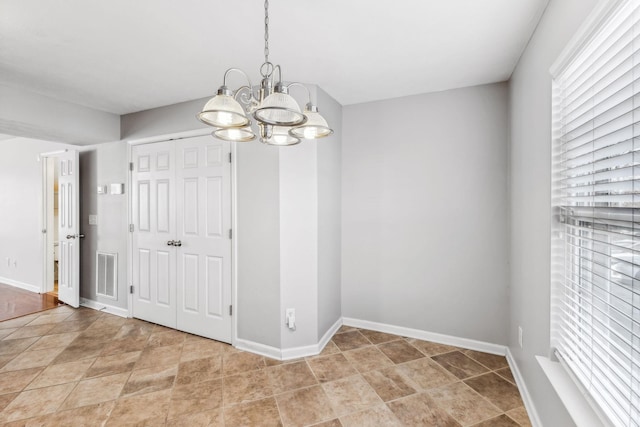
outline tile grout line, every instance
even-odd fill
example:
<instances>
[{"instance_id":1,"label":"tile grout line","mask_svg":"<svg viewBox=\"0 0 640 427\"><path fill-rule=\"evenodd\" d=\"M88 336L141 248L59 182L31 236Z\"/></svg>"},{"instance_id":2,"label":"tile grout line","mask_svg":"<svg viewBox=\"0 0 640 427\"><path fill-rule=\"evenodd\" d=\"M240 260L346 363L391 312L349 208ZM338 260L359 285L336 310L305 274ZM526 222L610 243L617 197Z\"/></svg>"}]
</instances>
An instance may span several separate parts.
<instances>
[{"instance_id":1,"label":"tile grout line","mask_svg":"<svg viewBox=\"0 0 640 427\"><path fill-rule=\"evenodd\" d=\"M336 334L337 335L355 331L360 332L356 336L364 337L364 341L370 343L361 345L358 347L342 350L331 340L332 344L337 350L333 353L302 358L298 361L288 361L291 363L283 363L279 365L268 366L266 363L267 358L261 357L261 368L235 373L238 375L254 371L263 371L267 377L267 381L271 381L270 371L275 371L278 367L303 361L305 362L305 366L310 372L313 378L316 383L309 386L297 388L276 393L272 383L270 383L270 390L268 395L262 398L239 402L238 404L246 403L250 403L270 397L274 399L280 422L284 423L283 413L278 402L277 397L287 393L293 393L313 387L320 386L326 399L328 399L328 397L325 385L345 379L358 377L358 379L372 389L376 397L380 402L365 409L351 412L344 414L340 417L336 417L336 419L373 408L378 406L390 409L388 404L397 400L418 394L424 393L437 387L430 389L423 389L420 387L414 387L414 392L408 396L404 396L385 402L371 385L364 377L365 373L379 371L387 368L386 366L382 367L378 367L361 372L355 363L347 355L356 353L349 353L362 349L370 349L374 347L383 357L390 364L388 368L395 368L403 366L424 358L436 364L439 369L446 371L451 375L442 365L432 358L436 356L453 352L458 351L471 360L488 371L480 374L470 376L463 379L459 379L449 384L464 383L466 387L482 398L501 412L493 417L497 417L504 415L515 422L509 415L505 415L507 411L502 411L487 398L466 384L464 381L493 373L506 382L512 385L511 381L501 375L496 371L506 369L509 366L503 366L496 369L492 369L470 356L464 353L463 349L456 348L452 351L440 353L428 354L416 346L409 342L409 338L401 337L387 341L383 341L376 344L360 329L353 328ZM336 378L331 381L320 381L317 374L313 369L310 362L315 358L326 358L340 354L351 368L356 370L351 374L341 378ZM419 354L423 356L416 359L409 360L399 363L394 362L382 351L380 346L393 342L398 342L402 340L410 347L414 349ZM220 410L221 422L226 424L225 417L226 408L224 396L225 384L224 378L229 377L225 373L225 350L218 353L221 359L221 375L219 379L221 383L221 400L222 404ZM112 399L116 402L106 415L104 423L108 423L111 418L112 412L121 398L125 386L129 382L144 351L143 348L138 356L129 372L117 399ZM169 401L170 403L175 389L178 385L177 383L180 370L180 361L184 355L185 349L186 337L182 342L178 357L177 366L177 370L170 388ZM77 388L80 382L86 379L86 371L82 378L76 381L69 382L76 382L74 386L54 413L67 402L69 397ZM43 337L48 335L38 336L36 341L32 343L24 350L20 353L16 353L11 359L6 361L5 365L19 355L28 351L40 341ZM42 369L28 384L23 387L21 391L17 392L16 396L25 391L26 387L41 377L43 373L48 367L53 365L49 364ZM101 317L105 318L109 316L104 315L93 318L91 324L78 333L81 334L92 327ZM95 358L87 369L87 373L97 362L97 358L108 356L102 356L104 351L104 347ZM26 326L41 326L39 325L30 325L38 319L38 316L26 324L16 329L18 330ZM165 424L169 422L169 412L166 412L164 419ZM148 342L153 332L150 332L145 341L145 349ZM199 409L194 412L189 414L197 414L205 411ZM329 420L333 418L328 418L317 422L321 423ZM46 331L45 334L56 327L54 323L52 328ZM334 411L333 405L329 399L331 410ZM62 351L70 346L71 342L64 347ZM68 315L65 320L72 316L74 315ZM55 384L57 385L68 384L68 383ZM152 391L139 394L143 395ZM124 327L124 323L120 328L120 330ZM237 405L231 405L230 408ZM45 315L52 315L50 313ZM477 422L484 422L482 420Z\"/></svg>"}]
</instances>

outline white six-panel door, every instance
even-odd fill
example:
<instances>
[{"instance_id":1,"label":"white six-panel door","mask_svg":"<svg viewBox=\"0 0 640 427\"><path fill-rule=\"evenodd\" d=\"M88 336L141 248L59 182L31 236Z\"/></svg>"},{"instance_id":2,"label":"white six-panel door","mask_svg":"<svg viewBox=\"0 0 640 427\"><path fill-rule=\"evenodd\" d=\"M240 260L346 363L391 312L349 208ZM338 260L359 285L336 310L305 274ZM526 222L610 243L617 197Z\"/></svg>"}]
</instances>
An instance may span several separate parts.
<instances>
[{"instance_id":1,"label":"white six-panel door","mask_svg":"<svg viewBox=\"0 0 640 427\"><path fill-rule=\"evenodd\" d=\"M231 196L229 152L229 143L206 136L134 147L133 197L134 229L133 241L134 265L134 295L133 316L225 342L231 342L231 240L229 234L231 226ZM158 171L153 162L158 155L168 156L167 170ZM158 295L167 296L167 301L158 299ZM154 224L153 216L161 218ZM164 218L168 221L165 227Z\"/></svg>"},{"instance_id":2,"label":"white six-panel door","mask_svg":"<svg viewBox=\"0 0 640 427\"><path fill-rule=\"evenodd\" d=\"M175 237L175 215L176 203L174 187L174 160L173 147L169 141L154 144L135 146L133 150L132 195L132 211L134 230L132 250L133 256L133 316L169 327L176 328L176 305L175 268L176 252L174 246L167 244Z\"/></svg>"},{"instance_id":3,"label":"white six-panel door","mask_svg":"<svg viewBox=\"0 0 640 427\"><path fill-rule=\"evenodd\" d=\"M209 137L209 136L176 140L177 238L180 245L177 249L177 298L178 306L177 317L178 329L228 342L231 337L231 317L229 313L230 304L231 244L229 233L231 218L230 199L230 164L228 160L229 144Z\"/></svg>"},{"instance_id":4,"label":"white six-panel door","mask_svg":"<svg viewBox=\"0 0 640 427\"><path fill-rule=\"evenodd\" d=\"M58 223L59 263L58 297L62 301L73 307L79 307L79 250L80 244L79 223L79 156L77 151L70 150L58 156L60 163L58 182L58 193L59 219Z\"/></svg>"}]
</instances>

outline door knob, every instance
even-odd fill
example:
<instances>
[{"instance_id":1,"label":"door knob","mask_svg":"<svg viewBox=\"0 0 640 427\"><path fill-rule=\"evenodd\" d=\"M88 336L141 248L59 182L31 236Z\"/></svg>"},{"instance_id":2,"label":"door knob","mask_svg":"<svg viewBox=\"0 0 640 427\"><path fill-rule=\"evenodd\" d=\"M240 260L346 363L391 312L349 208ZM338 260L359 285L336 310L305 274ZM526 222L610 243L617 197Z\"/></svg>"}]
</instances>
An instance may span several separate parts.
<instances>
[{"instance_id":1,"label":"door knob","mask_svg":"<svg viewBox=\"0 0 640 427\"><path fill-rule=\"evenodd\" d=\"M83 238L86 236L83 234L79 234L78 236L79 238Z\"/></svg>"},{"instance_id":2,"label":"door knob","mask_svg":"<svg viewBox=\"0 0 640 427\"><path fill-rule=\"evenodd\" d=\"M182 247L182 242L179 240L174 242L174 246L180 247L181 245Z\"/></svg>"},{"instance_id":3,"label":"door knob","mask_svg":"<svg viewBox=\"0 0 640 427\"><path fill-rule=\"evenodd\" d=\"M67 234L66 239L74 239L77 237L74 235L68 235Z\"/></svg>"},{"instance_id":4,"label":"door knob","mask_svg":"<svg viewBox=\"0 0 640 427\"><path fill-rule=\"evenodd\" d=\"M171 240L169 240L168 242L167 240L167 245L172 246L176 245L175 244L175 241Z\"/></svg>"}]
</instances>

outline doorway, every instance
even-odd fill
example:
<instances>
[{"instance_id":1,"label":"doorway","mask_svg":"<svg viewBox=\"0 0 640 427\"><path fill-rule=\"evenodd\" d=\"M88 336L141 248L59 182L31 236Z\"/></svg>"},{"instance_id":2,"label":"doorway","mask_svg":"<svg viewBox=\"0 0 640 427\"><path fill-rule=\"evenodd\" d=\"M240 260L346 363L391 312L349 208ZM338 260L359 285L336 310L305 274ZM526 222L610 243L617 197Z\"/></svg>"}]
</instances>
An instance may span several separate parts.
<instances>
[{"instance_id":1,"label":"doorway","mask_svg":"<svg viewBox=\"0 0 640 427\"><path fill-rule=\"evenodd\" d=\"M59 219L59 207L58 203L59 189L59 172L60 162L57 157L45 157L44 164L46 178L43 183L44 189L45 210L44 212L46 236L45 241L45 278L42 292L58 298L59 254L59 231L58 227Z\"/></svg>"},{"instance_id":2,"label":"doorway","mask_svg":"<svg viewBox=\"0 0 640 427\"><path fill-rule=\"evenodd\" d=\"M55 152L43 153L40 156L42 163L42 212L43 258L44 270L41 294L55 293L59 300L75 308L79 307L80 294L79 289L79 264L80 238L84 237L79 231L79 155L77 150L63 150Z\"/></svg>"}]
</instances>

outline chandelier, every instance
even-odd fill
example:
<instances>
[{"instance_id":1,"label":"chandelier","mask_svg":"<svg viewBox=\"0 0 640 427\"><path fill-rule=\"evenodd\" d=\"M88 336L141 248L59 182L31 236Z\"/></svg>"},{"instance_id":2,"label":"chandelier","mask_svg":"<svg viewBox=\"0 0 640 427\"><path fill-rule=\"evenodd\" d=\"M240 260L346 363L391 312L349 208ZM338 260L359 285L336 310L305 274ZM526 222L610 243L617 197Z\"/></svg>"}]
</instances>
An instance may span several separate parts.
<instances>
[{"instance_id":1,"label":"chandelier","mask_svg":"<svg viewBox=\"0 0 640 427\"><path fill-rule=\"evenodd\" d=\"M225 72L222 86L217 90L217 95L207 102L197 117L202 122L215 128L212 136L227 141L238 142L253 141L258 133L261 143L279 146L294 145L300 143L301 139L315 139L325 137L333 133L327 122L318 111L317 106L311 102L311 93L305 85L295 82L285 83L282 78L282 71L279 65L273 65L269 60L269 1L265 0L264 7L265 12L264 25L265 33L264 62L260 68L261 84L254 87L246 73L239 68L230 68ZM290 88L297 86L306 89L308 101L303 111L289 92ZM227 77L232 72L241 73L246 79L248 84L240 87L233 91L227 87ZM251 122L250 117L255 118L255 125Z\"/></svg>"}]
</instances>

